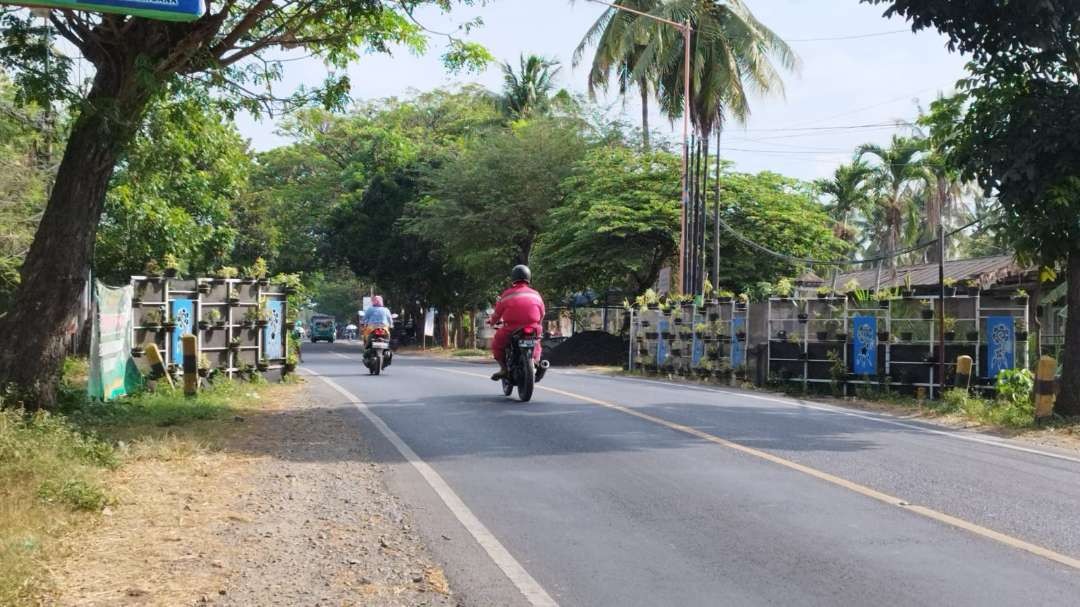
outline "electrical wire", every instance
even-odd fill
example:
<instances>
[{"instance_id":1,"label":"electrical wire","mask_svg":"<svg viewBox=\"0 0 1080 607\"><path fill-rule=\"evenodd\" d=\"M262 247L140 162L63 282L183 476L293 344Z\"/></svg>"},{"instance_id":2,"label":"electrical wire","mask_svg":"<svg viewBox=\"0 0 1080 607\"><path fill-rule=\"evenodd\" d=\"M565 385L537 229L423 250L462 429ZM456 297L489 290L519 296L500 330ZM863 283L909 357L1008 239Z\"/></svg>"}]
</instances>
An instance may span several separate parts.
<instances>
[{"instance_id":1,"label":"electrical wire","mask_svg":"<svg viewBox=\"0 0 1080 607\"><path fill-rule=\"evenodd\" d=\"M718 218L720 226L738 241L758 251L790 263L812 265L823 265L841 267L866 264L894 258L920 250L924 249L937 243L937 238L885 255L857 260L821 260L809 258L802 258L775 251L745 236L726 223L722 218ZM968 229L984 220L986 216L976 218L963 226L945 234L946 238Z\"/></svg>"},{"instance_id":2,"label":"electrical wire","mask_svg":"<svg viewBox=\"0 0 1080 607\"><path fill-rule=\"evenodd\" d=\"M848 40L861 39L893 35L904 33L911 33L911 29L904 29L900 30L896 30L872 33L840 36L815 38L797 39L786 39L785 41L791 43L812 42Z\"/></svg>"}]
</instances>

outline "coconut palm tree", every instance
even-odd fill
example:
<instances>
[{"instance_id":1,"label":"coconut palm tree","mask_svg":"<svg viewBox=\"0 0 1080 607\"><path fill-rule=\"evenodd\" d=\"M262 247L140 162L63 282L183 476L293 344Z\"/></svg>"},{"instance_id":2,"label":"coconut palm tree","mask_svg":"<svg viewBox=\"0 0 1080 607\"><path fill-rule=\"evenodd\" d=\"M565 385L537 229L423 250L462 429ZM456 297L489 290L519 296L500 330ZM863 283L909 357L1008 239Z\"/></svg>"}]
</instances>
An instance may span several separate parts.
<instances>
[{"instance_id":1,"label":"coconut palm tree","mask_svg":"<svg viewBox=\"0 0 1080 607\"><path fill-rule=\"evenodd\" d=\"M866 183L873 189L874 207L869 215L876 220L883 241L882 254L890 255L898 250L906 218L910 216L914 198L926 176L924 158L926 148L925 141L917 138L894 135L888 148L875 144L865 144L857 148L855 157L858 162L868 157L872 158L871 171ZM895 257L885 261L885 267L895 267Z\"/></svg>"},{"instance_id":2,"label":"coconut palm tree","mask_svg":"<svg viewBox=\"0 0 1080 607\"><path fill-rule=\"evenodd\" d=\"M503 63L504 84L502 100L505 112L513 118L518 119L544 113L550 108L551 94L555 87L554 79L561 69L557 60L545 58L540 56L522 54L519 59L519 68L516 73L511 63Z\"/></svg>"},{"instance_id":3,"label":"coconut palm tree","mask_svg":"<svg viewBox=\"0 0 1080 607\"><path fill-rule=\"evenodd\" d=\"M588 47L595 45L596 49L592 62L587 83L590 96L595 97L597 90L607 90L613 75L617 83L619 94L625 98L631 87L636 87L640 95L642 128L642 143L645 150L650 148L649 118L650 82L657 76L645 68L634 77L634 69L644 49L648 32L633 27L638 15L612 7L602 13L586 33L573 54L573 65L578 66ZM626 7L648 13L656 7L659 0L624 0L620 3Z\"/></svg>"},{"instance_id":4,"label":"coconut palm tree","mask_svg":"<svg viewBox=\"0 0 1080 607\"><path fill-rule=\"evenodd\" d=\"M870 204L870 194L866 180L872 173L872 168L860 159L852 163L838 167L832 177L816 180L819 192L831 199L827 208L830 215L837 223L834 231L837 237L848 242L856 242L857 234L849 223L855 214L865 211Z\"/></svg>"}]
</instances>

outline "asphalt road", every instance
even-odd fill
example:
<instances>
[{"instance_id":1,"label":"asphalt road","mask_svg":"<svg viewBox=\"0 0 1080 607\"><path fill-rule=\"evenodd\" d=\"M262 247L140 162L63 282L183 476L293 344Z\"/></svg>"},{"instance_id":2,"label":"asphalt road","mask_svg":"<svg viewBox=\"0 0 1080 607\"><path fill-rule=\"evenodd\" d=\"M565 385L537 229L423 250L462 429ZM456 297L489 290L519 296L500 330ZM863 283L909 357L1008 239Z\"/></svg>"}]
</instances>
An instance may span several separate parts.
<instances>
[{"instance_id":1,"label":"asphalt road","mask_svg":"<svg viewBox=\"0 0 1080 607\"><path fill-rule=\"evenodd\" d=\"M354 345L305 345L305 368L335 385L312 379L319 394L338 403L342 415L355 416L376 457L387 466L390 487L413 507L414 519L467 605L1023 605L1073 605L1080 601L1080 458L926 424L741 391L710 389L552 369L528 405L503 397L487 366L401 355L382 377L368 377Z\"/></svg>"}]
</instances>

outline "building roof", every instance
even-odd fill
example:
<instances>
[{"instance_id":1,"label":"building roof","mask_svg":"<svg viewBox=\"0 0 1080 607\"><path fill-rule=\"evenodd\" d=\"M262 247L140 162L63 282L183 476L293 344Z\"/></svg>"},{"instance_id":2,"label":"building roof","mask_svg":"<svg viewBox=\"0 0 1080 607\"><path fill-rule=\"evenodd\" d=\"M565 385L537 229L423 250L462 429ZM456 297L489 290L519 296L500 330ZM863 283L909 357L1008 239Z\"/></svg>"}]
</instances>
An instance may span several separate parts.
<instances>
[{"instance_id":1,"label":"building roof","mask_svg":"<svg viewBox=\"0 0 1080 607\"><path fill-rule=\"evenodd\" d=\"M1005 255L950 261L945 262L945 278L958 282L975 279L984 290L998 283L1011 280L1013 284L1027 280L1037 268L1022 266L1011 255ZM838 289L842 288L852 280L856 281L861 289L873 289L878 286L884 287L903 286L910 284L913 288L937 285L939 278L939 270L937 262L892 268L882 268L880 276L880 285L876 282L878 278L878 269L870 269L838 274L835 285Z\"/></svg>"}]
</instances>

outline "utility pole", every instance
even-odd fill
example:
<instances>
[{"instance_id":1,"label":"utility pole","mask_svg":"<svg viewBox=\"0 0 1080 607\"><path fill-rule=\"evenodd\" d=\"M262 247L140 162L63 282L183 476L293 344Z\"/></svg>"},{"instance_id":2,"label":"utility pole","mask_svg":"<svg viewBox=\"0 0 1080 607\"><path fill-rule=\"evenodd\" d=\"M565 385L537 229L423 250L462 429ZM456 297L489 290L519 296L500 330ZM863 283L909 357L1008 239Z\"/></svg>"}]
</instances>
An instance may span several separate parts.
<instances>
[{"instance_id":1,"label":"utility pole","mask_svg":"<svg viewBox=\"0 0 1080 607\"><path fill-rule=\"evenodd\" d=\"M689 17L682 23L660 17L621 5L600 0L590 0L592 2L654 20L671 26L682 32L684 41L684 84L683 107L683 144L681 180L680 246L679 251L679 263L676 276L671 280L684 294L689 291L692 279L686 272L691 253L687 247L687 212L689 204L689 164L690 146L689 135L691 78L690 74L692 33L693 29Z\"/></svg>"}]
</instances>

